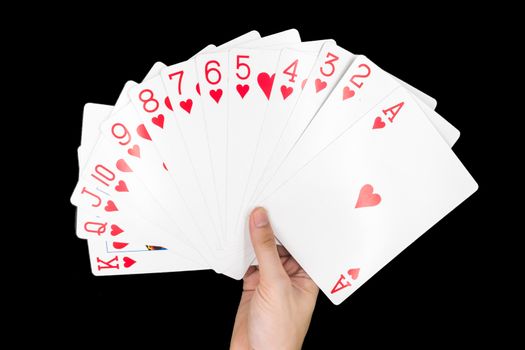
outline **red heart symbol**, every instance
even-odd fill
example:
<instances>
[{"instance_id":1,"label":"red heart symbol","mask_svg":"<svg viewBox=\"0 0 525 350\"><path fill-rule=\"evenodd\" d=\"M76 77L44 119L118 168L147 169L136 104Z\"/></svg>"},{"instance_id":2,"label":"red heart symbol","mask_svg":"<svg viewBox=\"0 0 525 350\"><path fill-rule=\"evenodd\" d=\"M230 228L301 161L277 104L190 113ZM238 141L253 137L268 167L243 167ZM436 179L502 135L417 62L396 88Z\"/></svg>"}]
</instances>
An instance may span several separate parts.
<instances>
[{"instance_id":1,"label":"red heart symbol","mask_svg":"<svg viewBox=\"0 0 525 350\"><path fill-rule=\"evenodd\" d=\"M317 78L315 81L316 93L320 92L322 90L327 87L327 83L326 82L321 80L322 79Z\"/></svg>"},{"instance_id":2,"label":"red heart symbol","mask_svg":"<svg viewBox=\"0 0 525 350\"><path fill-rule=\"evenodd\" d=\"M124 159L119 159L116 164L116 166L120 171L125 172L132 172L132 170L129 166Z\"/></svg>"},{"instance_id":3,"label":"red heart symbol","mask_svg":"<svg viewBox=\"0 0 525 350\"><path fill-rule=\"evenodd\" d=\"M128 192L128 188L126 184L123 180L119 180L119 182L117 186L115 186L115 190L119 192Z\"/></svg>"},{"instance_id":4,"label":"red heart symbol","mask_svg":"<svg viewBox=\"0 0 525 350\"><path fill-rule=\"evenodd\" d=\"M267 73L263 72L258 75L257 80L260 87L269 101L270 97L270 96L273 85L275 74L272 74L271 76Z\"/></svg>"},{"instance_id":5,"label":"red heart symbol","mask_svg":"<svg viewBox=\"0 0 525 350\"><path fill-rule=\"evenodd\" d=\"M173 110L171 103L171 102L168 96L167 96L164 101L167 108L171 110L172 112Z\"/></svg>"},{"instance_id":6,"label":"red heart symbol","mask_svg":"<svg viewBox=\"0 0 525 350\"><path fill-rule=\"evenodd\" d=\"M186 112L190 114L192 109L193 103L192 99L188 99L185 101L181 101L180 103L180 107L186 111Z\"/></svg>"},{"instance_id":7,"label":"red heart symbol","mask_svg":"<svg viewBox=\"0 0 525 350\"><path fill-rule=\"evenodd\" d=\"M128 243L117 242L113 242L112 244L115 249L122 249L128 245Z\"/></svg>"},{"instance_id":8,"label":"red heart symbol","mask_svg":"<svg viewBox=\"0 0 525 350\"><path fill-rule=\"evenodd\" d=\"M152 119L152 123L156 125L162 129L163 128L164 120L164 116L163 114L159 114L157 117L153 117Z\"/></svg>"},{"instance_id":9,"label":"red heart symbol","mask_svg":"<svg viewBox=\"0 0 525 350\"><path fill-rule=\"evenodd\" d=\"M238 92L241 97L243 99L249 90L249 85L244 85L238 84L236 87L237 92Z\"/></svg>"},{"instance_id":10,"label":"red heart symbol","mask_svg":"<svg viewBox=\"0 0 525 350\"><path fill-rule=\"evenodd\" d=\"M128 268L135 264L136 262L136 261L128 257L124 257L123 259L124 263L124 267L127 268Z\"/></svg>"},{"instance_id":11,"label":"red heart symbol","mask_svg":"<svg viewBox=\"0 0 525 350\"><path fill-rule=\"evenodd\" d=\"M140 124L137 128L137 132L139 136L147 140L150 140L151 142L151 138L144 124Z\"/></svg>"},{"instance_id":12,"label":"red heart symbol","mask_svg":"<svg viewBox=\"0 0 525 350\"><path fill-rule=\"evenodd\" d=\"M355 95L355 91L346 86L345 86L343 90L343 100L345 100L354 96Z\"/></svg>"},{"instance_id":13,"label":"red heart symbol","mask_svg":"<svg viewBox=\"0 0 525 350\"><path fill-rule=\"evenodd\" d=\"M373 129L380 129L385 127L385 122L383 122L381 117L379 116L375 118L373 126Z\"/></svg>"},{"instance_id":14,"label":"red heart symbol","mask_svg":"<svg viewBox=\"0 0 525 350\"><path fill-rule=\"evenodd\" d=\"M381 197L379 194L373 193L373 189L372 185L366 184L361 188L358 200L357 201L355 208L367 207L374 206L378 205L381 201Z\"/></svg>"},{"instance_id":15,"label":"red heart symbol","mask_svg":"<svg viewBox=\"0 0 525 350\"><path fill-rule=\"evenodd\" d=\"M356 280L358 277L360 270L359 268L352 268L347 271L348 275L354 280Z\"/></svg>"},{"instance_id":16,"label":"red heart symbol","mask_svg":"<svg viewBox=\"0 0 525 350\"><path fill-rule=\"evenodd\" d=\"M108 199L107 204L104 209L106 210L104 211L110 212L114 211L118 211L118 209L113 201L109 200Z\"/></svg>"},{"instance_id":17,"label":"red heart symbol","mask_svg":"<svg viewBox=\"0 0 525 350\"><path fill-rule=\"evenodd\" d=\"M282 85L281 88L281 92L284 100L290 95L293 93L293 87L288 87L284 85Z\"/></svg>"},{"instance_id":18,"label":"red heart symbol","mask_svg":"<svg viewBox=\"0 0 525 350\"><path fill-rule=\"evenodd\" d=\"M223 93L222 89L218 89L216 90L210 90L209 93L212 98L217 102L215 103L219 103L219 102L221 98Z\"/></svg>"},{"instance_id":19,"label":"red heart symbol","mask_svg":"<svg viewBox=\"0 0 525 350\"><path fill-rule=\"evenodd\" d=\"M125 231L123 230L118 226L113 224L111 226L111 234L112 236L116 236Z\"/></svg>"},{"instance_id":20,"label":"red heart symbol","mask_svg":"<svg viewBox=\"0 0 525 350\"><path fill-rule=\"evenodd\" d=\"M163 161L163 164L162 164L165 170L168 171L167 167Z\"/></svg>"},{"instance_id":21,"label":"red heart symbol","mask_svg":"<svg viewBox=\"0 0 525 350\"><path fill-rule=\"evenodd\" d=\"M200 85L198 82L196 85L196 90L200 97L201 93L200 89Z\"/></svg>"},{"instance_id":22,"label":"red heart symbol","mask_svg":"<svg viewBox=\"0 0 525 350\"><path fill-rule=\"evenodd\" d=\"M301 89L305 89L304 88L306 84L308 79L304 79L302 83L301 84Z\"/></svg>"},{"instance_id":23,"label":"red heart symbol","mask_svg":"<svg viewBox=\"0 0 525 350\"><path fill-rule=\"evenodd\" d=\"M132 155L130 156L136 156L134 157L140 158L140 147L138 145L134 145L134 146L128 149L128 154Z\"/></svg>"}]
</instances>

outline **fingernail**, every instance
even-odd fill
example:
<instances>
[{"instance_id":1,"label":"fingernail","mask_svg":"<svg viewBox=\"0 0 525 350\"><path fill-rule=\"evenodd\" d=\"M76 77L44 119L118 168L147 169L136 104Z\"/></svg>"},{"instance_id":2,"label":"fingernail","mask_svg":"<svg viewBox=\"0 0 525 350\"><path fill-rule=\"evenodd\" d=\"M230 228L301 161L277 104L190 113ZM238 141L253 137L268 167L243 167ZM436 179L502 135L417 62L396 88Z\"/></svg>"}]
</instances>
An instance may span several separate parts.
<instances>
[{"instance_id":1,"label":"fingernail","mask_svg":"<svg viewBox=\"0 0 525 350\"><path fill-rule=\"evenodd\" d=\"M269 222L268 216L266 210L263 208L259 207L254 210L253 214L253 218L255 226L255 227L260 228L267 226Z\"/></svg>"}]
</instances>

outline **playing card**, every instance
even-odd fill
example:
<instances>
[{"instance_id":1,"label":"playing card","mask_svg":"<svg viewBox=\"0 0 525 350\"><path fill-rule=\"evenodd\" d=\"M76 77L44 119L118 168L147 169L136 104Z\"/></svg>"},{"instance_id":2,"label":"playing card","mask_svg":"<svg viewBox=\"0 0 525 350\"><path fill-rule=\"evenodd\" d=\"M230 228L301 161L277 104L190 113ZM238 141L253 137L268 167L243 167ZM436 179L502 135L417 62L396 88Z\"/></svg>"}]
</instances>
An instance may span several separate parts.
<instances>
[{"instance_id":1,"label":"playing card","mask_svg":"<svg viewBox=\"0 0 525 350\"><path fill-rule=\"evenodd\" d=\"M380 101L362 118L315 158L275 193L261 202L269 211L277 237L333 303L339 304L411 243L478 189L475 182L438 133L410 94L404 88L398 88Z\"/></svg>"},{"instance_id":2,"label":"playing card","mask_svg":"<svg viewBox=\"0 0 525 350\"><path fill-rule=\"evenodd\" d=\"M218 233L214 228L206 202L196 177L194 168L188 155L184 141L174 116L168 106L167 94L159 76L146 81L132 88L129 93L132 102L136 113L129 110L126 115L122 115L122 119L113 120L115 126L118 120L123 125L134 125L130 130L136 131L139 136L135 138L139 143L140 148L153 147L157 150L162 162L157 164L154 168L157 172L154 177L148 176L143 179L150 184L150 190L161 203L163 207L168 207L171 216L177 216L183 213L186 218L182 203L186 204L193 222L197 227L198 235L191 227L189 221L183 218L174 221L182 220L189 227L181 229L197 245L207 251L206 255L211 259L213 255L211 250ZM170 181L159 181L163 178L159 173L159 167L163 167L171 177L172 185L169 185ZM150 154L150 162L156 161L153 150ZM140 167L144 172L150 171L151 167ZM144 103L143 100L152 93L151 99ZM178 200L179 196L183 199Z\"/></svg>"},{"instance_id":3,"label":"playing card","mask_svg":"<svg viewBox=\"0 0 525 350\"><path fill-rule=\"evenodd\" d=\"M227 241L231 241L234 228L239 212L242 199L243 190L246 184L249 173L252 157L255 151L257 139L274 82L276 67L281 50L248 49L240 48L229 50L229 74L230 79L228 91L227 178L227 219L226 223L227 235Z\"/></svg>"},{"instance_id":4,"label":"playing card","mask_svg":"<svg viewBox=\"0 0 525 350\"><path fill-rule=\"evenodd\" d=\"M237 46L238 42L230 42L219 47L216 52L196 56L196 69L198 82L196 87L201 98L202 108L207 129L207 133L218 202L223 231L226 232L226 172L227 160L226 156L227 144L227 128L228 98L226 94L228 83L228 49ZM300 40L297 30L288 30L256 40L241 43L243 47L257 48L282 44Z\"/></svg>"},{"instance_id":5,"label":"playing card","mask_svg":"<svg viewBox=\"0 0 525 350\"><path fill-rule=\"evenodd\" d=\"M100 240L88 240L91 270L94 275L98 276L119 275L149 273L198 270L208 268L204 265L200 265L175 254L169 249L159 246L152 245L115 242L107 242Z\"/></svg>"},{"instance_id":6,"label":"playing card","mask_svg":"<svg viewBox=\"0 0 525 350\"><path fill-rule=\"evenodd\" d=\"M157 225L167 231L172 230L176 227L174 223L158 205L141 182L133 175L133 170L115 149L108 139L100 137L87 163L71 198L72 203L80 207L87 207L103 209L100 215L110 216L112 212L139 212L142 217Z\"/></svg>"},{"instance_id":7,"label":"playing card","mask_svg":"<svg viewBox=\"0 0 525 350\"><path fill-rule=\"evenodd\" d=\"M169 100L175 104L174 113L178 115L177 122L193 165L198 178L198 181L205 196L206 202L210 207L208 208L218 231L214 244L218 248L222 246L221 241L223 226L222 219L219 215L219 204L216 190L214 174L212 168L212 160L209 145L207 131L200 94L194 57L193 59L164 68L161 73L161 77L168 94ZM222 45L214 50L221 50L240 43L261 38L256 31L252 31L227 43Z\"/></svg>"},{"instance_id":8,"label":"playing card","mask_svg":"<svg viewBox=\"0 0 525 350\"><path fill-rule=\"evenodd\" d=\"M302 82L302 92L294 107L292 112L278 138L278 142L271 152L270 160L264 165L264 169L259 179L257 181L256 188L250 199L250 203L254 200L275 173L282 160L287 153L286 151L291 148L302 131L316 113L320 107L354 59L354 55L346 50L338 46L334 43L327 43L322 49L308 78Z\"/></svg>"},{"instance_id":9,"label":"playing card","mask_svg":"<svg viewBox=\"0 0 525 350\"><path fill-rule=\"evenodd\" d=\"M274 88L271 93L269 102L258 137L255 154L251 157L251 166L246 187L244 190L242 202L243 213L247 203L247 199L251 197L273 150L276 145L290 115L298 100L308 76L323 45L334 44L333 40L325 41L296 44L293 48L282 49L279 60L275 74ZM237 226L245 219L244 215L240 215L235 226Z\"/></svg>"},{"instance_id":10,"label":"playing card","mask_svg":"<svg viewBox=\"0 0 525 350\"><path fill-rule=\"evenodd\" d=\"M265 186L261 196L267 196L292 175L345 130L349 127L361 116L392 91L403 84L379 68L364 56L358 56L314 118L310 122L300 137L284 157L269 183ZM448 143L452 144L459 136L459 132L451 125L445 121L444 124L435 124L444 128L438 130ZM444 120L440 116L423 103L416 100L419 106L426 111L431 122L435 120Z\"/></svg>"},{"instance_id":11,"label":"playing card","mask_svg":"<svg viewBox=\"0 0 525 350\"><path fill-rule=\"evenodd\" d=\"M167 66L157 61L141 83L127 82L114 106L91 104L85 105L81 141L78 151L79 178L70 201L77 206L77 236L88 240L91 269L96 276L211 269L236 279L242 278L249 266L256 262L248 230L248 213L257 205L269 209L277 243L284 245L335 305L343 301L398 254L475 191L478 186L450 149L458 139L459 131L435 111L437 100L382 70L364 56L354 54L340 47L332 40L302 42L296 29L262 37L254 30L217 47L209 45L188 60Z\"/></svg>"}]
</instances>

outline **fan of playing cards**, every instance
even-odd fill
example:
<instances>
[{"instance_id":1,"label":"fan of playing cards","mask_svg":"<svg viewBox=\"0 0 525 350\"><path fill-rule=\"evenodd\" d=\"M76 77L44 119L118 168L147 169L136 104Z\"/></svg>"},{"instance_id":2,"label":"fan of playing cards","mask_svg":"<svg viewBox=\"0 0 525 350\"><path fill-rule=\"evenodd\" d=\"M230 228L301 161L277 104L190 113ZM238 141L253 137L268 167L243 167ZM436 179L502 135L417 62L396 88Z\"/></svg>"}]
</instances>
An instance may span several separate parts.
<instances>
[{"instance_id":1,"label":"fan of playing cards","mask_svg":"<svg viewBox=\"0 0 525 350\"><path fill-rule=\"evenodd\" d=\"M88 240L91 267L94 275L111 275L211 269L236 279L241 279L249 266L256 263L247 228L247 218L253 207L262 206L268 210L276 236L334 304L339 304L404 249L475 191L478 186L450 148L459 137L459 131L434 111L437 103L434 99L382 70L364 56L350 53L331 40L302 42L296 29L262 37L254 30L220 46L210 45L186 61L168 66L156 62L141 83L127 82L114 106L88 103L84 110L82 140L78 152L80 177L71 199L77 207L77 236Z\"/></svg>"}]
</instances>

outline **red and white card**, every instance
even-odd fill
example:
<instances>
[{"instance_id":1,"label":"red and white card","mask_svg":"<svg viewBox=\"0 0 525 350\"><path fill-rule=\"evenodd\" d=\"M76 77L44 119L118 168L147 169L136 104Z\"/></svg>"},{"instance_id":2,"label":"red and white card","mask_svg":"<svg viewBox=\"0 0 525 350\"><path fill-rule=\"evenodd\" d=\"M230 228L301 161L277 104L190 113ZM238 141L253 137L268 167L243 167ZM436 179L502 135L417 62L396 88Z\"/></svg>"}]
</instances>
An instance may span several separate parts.
<instances>
[{"instance_id":1,"label":"red and white card","mask_svg":"<svg viewBox=\"0 0 525 350\"><path fill-rule=\"evenodd\" d=\"M275 193L260 203L268 209L277 237L333 303L339 304L404 249L469 196L477 190L477 184L430 122L410 93L399 87L378 103L355 124L324 150Z\"/></svg>"},{"instance_id":2,"label":"red and white card","mask_svg":"<svg viewBox=\"0 0 525 350\"><path fill-rule=\"evenodd\" d=\"M436 100L379 68L365 56L352 54L331 40L301 42L298 31L293 29L263 37L253 30L218 47L209 45L185 62L155 63L141 83L127 82L114 106L87 103L85 107L81 143L78 151L79 179L70 201L77 206L77 237L87 239L92 272L98 276L211 269L236 279L241 279L255 257L247 229L247 216L254 206L264 205L268 210L279 242L287 248L332 302L338 305L403 250L474 192L478 186L450 148L459 139L459 131L436 112Z\"/></svg>"}]
</instances>

